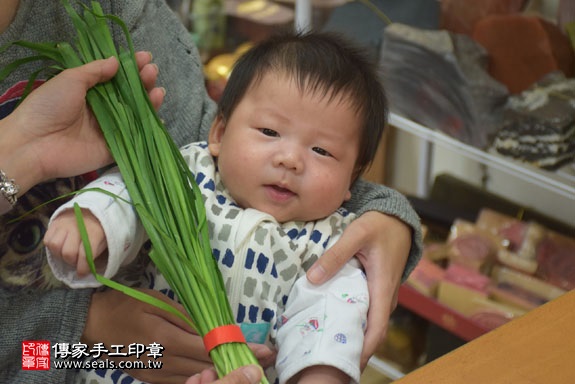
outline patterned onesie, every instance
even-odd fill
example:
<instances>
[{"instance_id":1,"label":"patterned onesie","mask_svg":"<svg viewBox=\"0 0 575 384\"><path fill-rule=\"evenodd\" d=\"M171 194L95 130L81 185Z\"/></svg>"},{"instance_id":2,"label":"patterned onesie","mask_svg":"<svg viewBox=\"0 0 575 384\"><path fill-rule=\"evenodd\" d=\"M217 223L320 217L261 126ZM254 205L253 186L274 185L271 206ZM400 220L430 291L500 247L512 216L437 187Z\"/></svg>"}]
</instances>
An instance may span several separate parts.
<instances>
[{"instance_id":1,"label":"patterned onesie","mask_svg":"<svg viewBox=\"0 0 575 384\"><path fill-rule=\"evenodd\" d=\"M271 215L255 210L238 207L222 184L213 159L203 142L182 147L182 153L195 177L204 198L208 220L211 246L223 277L229 300L237 322L249 342L264 343L278 348L275 370L281 384L306 367L317 365L328 365L336 367L349 375L354 383L359 382L360 370L359 365L368 305L367 281L356 260L352 260L333 279L319 287L310 285L305 277L306 270L338 239L346 225L353 219L353 215L342 208L322 220L311 222L290 222L279 224ZM108 262L102 274L107 277L115 276L122 266L133 260L145 239L144 231L134 211L129 205L97 192L87 192L81 194L58 210L53 217L76 202L89 210L100 220L108 241ZM99 285L91 275L80 279L75 273L75 269L49 255L49 262L56 277L73 287L93 287ZM117 170L105 175L88 186L103 188L123 197L128 198L123 180ZM150 276L151 288L173 295L165 280L151 265L146 274ZM115 373L113 380L103 381L101 377L113 377L109 372L93 371L88 373L90 378L100 376L99 382L121 382L125 374ZM268 369L266 373L273 383L276 376L274 369Z\"/></svg>"}]
</instances>

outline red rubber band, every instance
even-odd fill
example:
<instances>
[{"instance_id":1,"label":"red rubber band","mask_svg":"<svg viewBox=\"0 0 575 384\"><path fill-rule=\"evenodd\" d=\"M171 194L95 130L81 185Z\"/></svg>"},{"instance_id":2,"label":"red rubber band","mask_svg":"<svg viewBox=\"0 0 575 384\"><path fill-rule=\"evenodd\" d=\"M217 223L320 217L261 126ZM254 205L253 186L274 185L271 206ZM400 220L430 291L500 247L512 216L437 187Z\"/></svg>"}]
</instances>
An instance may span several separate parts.
<instances>
[{"instance_id":1,"label":"red rubber band","mask_svg":"<svg viewBox=\"0 0 575 384\"><path fill-rule=\"evenodd\" d=\"M235 325L223 325L215 328L208 332L203 338L205 348L208 353L214 348L222 344L236 342L246 343L245 338L239 326Z\"/></svg>"}]
</instances>

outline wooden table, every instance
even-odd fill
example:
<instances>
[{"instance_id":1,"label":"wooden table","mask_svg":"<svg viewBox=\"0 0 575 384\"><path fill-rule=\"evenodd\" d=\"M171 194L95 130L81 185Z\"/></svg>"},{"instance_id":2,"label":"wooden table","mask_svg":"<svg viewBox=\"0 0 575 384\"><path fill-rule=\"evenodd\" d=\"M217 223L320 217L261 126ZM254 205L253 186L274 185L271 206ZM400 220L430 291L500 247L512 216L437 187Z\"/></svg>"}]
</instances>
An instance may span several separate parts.
<instances>
[{"instance_id":1,"label":"wooden table","mask_svg":"<svg viewBox=\"0 0 575 384\"><path fill-rule=\"evenodd\" d=\"M487 384L564 384L575 384L575 290L574 290L482 336L412 372L394 383L401 384L447 384L451 383L466 384L474 383Z\"/></svg>"}]
</instances>

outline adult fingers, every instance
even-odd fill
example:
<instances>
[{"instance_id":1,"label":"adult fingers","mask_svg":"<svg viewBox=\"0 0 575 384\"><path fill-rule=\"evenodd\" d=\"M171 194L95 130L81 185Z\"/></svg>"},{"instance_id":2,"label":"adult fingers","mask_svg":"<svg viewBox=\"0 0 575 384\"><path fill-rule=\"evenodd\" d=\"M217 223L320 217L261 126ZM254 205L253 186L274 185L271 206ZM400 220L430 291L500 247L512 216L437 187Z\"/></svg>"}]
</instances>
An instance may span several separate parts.
<instances>
[{"instance_id":1,"label":"adult fingers","mask_svg":"<svg viewBox=\"0 0 575 384\"><path fill-rule=\"evenodd\" d=\"M63 72L59 75L72 78L77 81L80 81L84 84L86 91L97 84L111 79L117 72L119 64L115 57L111 57L107 59L96 60L79 67L73 68Z\"/></svg>"},{"instance_id":2,"label":"adult fingers","mask_svg":"<svg viewBox=\"0 0 575 384\"><path fill-rule=\"evenodd\" d=\"M140 77L148 93L148 95L153 106L157 111L163 102L166 91L163 87L155 87L159 71L157 65L153 64L146 64L140 71Z\"/></svg>"},{"instance_id":3,"label":"adult fingers","mask_svg":"<svg viewBox=\"0 0 575 384\"><path fill-rule=\"evenodd\" d=\"M142 81L154 108L158 110L163 102L165 94L165 89L161 87L155 87L159 72L159 69L157 65L151 62L152 60L152 56L150 52L144 51L136 52L136 60L140 73L140 77Z\"/></svg>"},{"instance_id":4,"label":"adult fingers","mask_svg":"<svg viewBox=\"0 0 575 384\"><path fill-rule=\"evenodd\" d=\"M215 383L218 378L216 371L212 368L204 370L200 373L196 374L188 379L185 383L186 384L194 384Z\"/></svg>"},{"instance_id":5,"label":"adult fingers","mask_svg":"<svg viewBox=\"0 0 575 384\"><path fill-rule=\"evenodd\" d=\"M146 65L140 70L139 74L142 81L147 91L149 91L154 88L156 83L159 72L158 66L152 63Z\"/></svg>"},{"instance_id":6,"label":"adult fingers","mask_svg":"<svg viewBox=\"0 0 575 384\"><path fill-rule=\"evenodd\" d=\"M248 347L249 347L261 366L265 368L272 366L275 362L276 357L278 352L274 349L272 349L267 346L263 344L252 343L248 343Z\"/></svg>"},{"instance_id":7,"label":"adult fingers","mask_svg":"<svg viewBox=\"0 0 575 384\"><path fill-rule=\"evenodd\" d=\"M394 295L388 294L394 291L394 288L388 285L386 281L379 281L382 279L368 278L368 287L370 294L370 304L367 321L367 325L361 357L361 368L364 369L368 361L385 339L387 332L390 317L391 313L395 307L396 299L398 290L396 288Z\"/></svg>"},{"instance_id":8,"label":"adult fingers","mask_svg":"<svg viewBox=\"0 0 575 384\"><path fill-rule=\"evenodd\" d=\"M364 237L367 232L359 218L358 218L347 227L338 241L330 248L326 251L322 257L317 260L307 272L307 278L312 284L319 285L325 282L335 275L361 248L364 241Z\"/></svg>"},{"instance_id":9,"label":"adult fingers","mask_svg":"<svg viewBox=\"0 0 575 384\"><path fill-rule=\"evenodd\" d=\"M170 313L164 310L152 305L147 305L146 308L149 313L152 313L175 325L180 328L187 333L193 334L197 336L196 332L194 330L185 320L178 316ZM160 292L154 290L148 289L139 289L147 294L155 297L163 301L172 306L181 313L188 318L189 318L183 306L179 303L171 299L165 295Z\"/></svg>"},{"instance_id":10,"label":"adult fingers","mask_svg":"<svg viewBox=\"0 0 575 384\"><path fill-rule=\"evenodd\" d=\"M148 93L151 103L155 110L158 110L159 108L162 104L163 103L166 92L166 90L162 87L156 87L149 91Z\"/></svg>"},{"instance_id":11,"label":"adult fingers","mask_svg":"<svg viewBox=\"0 0 575 384\"><path fill-rule=\"evenodd\" d=\"M139 70L141 71L146 65L151 63L153 58L151 52L147 51L136 51L135 54L136 62Z\"/></svg>"}]
</instances>

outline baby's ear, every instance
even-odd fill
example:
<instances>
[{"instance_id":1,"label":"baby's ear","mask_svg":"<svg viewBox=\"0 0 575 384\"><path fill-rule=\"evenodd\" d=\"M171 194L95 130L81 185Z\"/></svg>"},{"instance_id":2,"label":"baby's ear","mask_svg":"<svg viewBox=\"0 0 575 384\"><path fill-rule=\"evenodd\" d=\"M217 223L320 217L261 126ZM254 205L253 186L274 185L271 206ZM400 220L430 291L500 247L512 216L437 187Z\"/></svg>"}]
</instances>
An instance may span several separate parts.
<instances>
[{"instance_id":1,"label":"baby's ear","mask_svg":"<svg viewBox=\"0 0 575 384\"><path fill-rule=\"evenodd\" d=\"M218 114L211 126L208 137L208 148L212 156L216 157L219 155L221 144L222 139L225 132L225 121L222 115Z\"/></svg>"}]
</instances>

